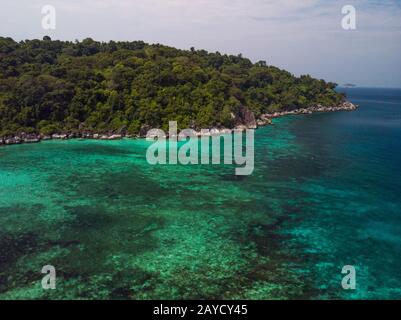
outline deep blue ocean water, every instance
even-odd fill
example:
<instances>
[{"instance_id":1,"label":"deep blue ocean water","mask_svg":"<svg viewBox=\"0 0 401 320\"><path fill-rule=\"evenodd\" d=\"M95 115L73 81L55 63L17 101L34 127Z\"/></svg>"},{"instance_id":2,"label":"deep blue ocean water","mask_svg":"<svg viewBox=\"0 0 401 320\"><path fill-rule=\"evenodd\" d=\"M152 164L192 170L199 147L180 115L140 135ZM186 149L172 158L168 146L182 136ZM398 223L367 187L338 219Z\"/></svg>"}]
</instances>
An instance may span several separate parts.
<instances>
[{"instance_id":1,"label":"deep blue ocean water","mask_svg":"<svg viewBox=\"0 0 401 320\"><path fill-rule=\"evenodd\" d=\"M349 100L361 107L356 112L341 112L333 114L316 114L306 117L293 117L289 124L289 130L293 132L298 145L302 146L303 161L298 157L296 166L301 174L294 174L295 179L300 179L296 185L299 191L305 193L294 200L293 208L287 213L293 217L279 228L279 233L288 233L292 242L296 243L306 255L300 264L296 266L297 272L305 272L308 278L313 280L313 287L322 289L319 296L325 298L401 298L401 104L401 89L350 88L338 90L346 92ZM343 291L336 289L342 277L339 273L343 265L355 265L357 290ZM339 276L333 277L337 272Z\"/></svg>"}]
</instances>

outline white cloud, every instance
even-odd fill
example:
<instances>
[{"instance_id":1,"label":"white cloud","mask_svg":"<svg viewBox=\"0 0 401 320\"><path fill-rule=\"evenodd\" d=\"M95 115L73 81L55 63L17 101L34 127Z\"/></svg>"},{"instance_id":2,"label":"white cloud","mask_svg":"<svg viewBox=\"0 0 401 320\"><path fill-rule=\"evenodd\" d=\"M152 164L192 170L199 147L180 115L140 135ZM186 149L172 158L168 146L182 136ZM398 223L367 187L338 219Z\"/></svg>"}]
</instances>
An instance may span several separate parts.
<instances>
[{"instance_id":1,"label":"white cloud","mask_svg":"<svg viewBox=\"0 0 401 320\"><path fill-rule=\"evenodd\" d=\"M394 0L371 1L365 0L187 0L21 0L17 1L1 0L0 25L1 33L19 39L42 37L46 32L40 28L40 6L47 4L53 4L57 10L57 28L51 37L71 40L89 37L100 40L143 40L149 42L157 42L184 48L192 46L209 50L231 53L241 53L255 60L261 59L288 69L296 74L309 72L317 76L340 82L352 82L370 84L388 83L401 85L401 70L401 57L401 6ZM357 30L352 32L344 31L341 27L341 7L346 4L353 4L357 9Z\"/></svg>"}]
</instances>

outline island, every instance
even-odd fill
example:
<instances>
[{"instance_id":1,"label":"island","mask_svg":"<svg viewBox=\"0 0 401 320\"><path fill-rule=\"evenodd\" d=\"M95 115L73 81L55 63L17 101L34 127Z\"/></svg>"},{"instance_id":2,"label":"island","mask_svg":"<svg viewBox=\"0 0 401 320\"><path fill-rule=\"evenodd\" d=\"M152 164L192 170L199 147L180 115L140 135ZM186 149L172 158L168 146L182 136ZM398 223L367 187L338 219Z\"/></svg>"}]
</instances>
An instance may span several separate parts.
<instances>
[{"instance_id":1,"label":"island","mask_svg":"<svg viewBox=\"0 0 401 320\"><path fill-rule=\"evenodd\" d=\"M126 137L144 137L150 128L167 129L169 121L177 121L179 129L190 128L198 131L203 128L213 128L218 131L254 129L271 123L273 118L285 115L346 110L354 110L358 107L347 101L345 95L337 92L335 83L313 78L309 75L297 76L261 61L254 63L240 54L230 55L194 49L182 50L159 44L147 44L142 41L124 42L99 42L89 38L76 42L53 40L47 36L40 40L29 40L17 42L10 38L0 37L0 145L37 142L50 139L88 138L110 140Z\"/></svg>"}]
</instances>

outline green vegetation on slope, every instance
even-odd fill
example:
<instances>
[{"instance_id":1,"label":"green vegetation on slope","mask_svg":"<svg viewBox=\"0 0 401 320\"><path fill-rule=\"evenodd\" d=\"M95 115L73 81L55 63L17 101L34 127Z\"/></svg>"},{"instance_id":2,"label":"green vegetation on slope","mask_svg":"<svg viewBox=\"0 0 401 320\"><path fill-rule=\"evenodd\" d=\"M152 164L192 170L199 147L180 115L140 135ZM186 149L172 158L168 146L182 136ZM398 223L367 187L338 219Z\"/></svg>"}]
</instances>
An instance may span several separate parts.
<instances>
[{"instance_id":1,"label":"green vegetation on slope","mask_svg":"<svg viewBox=\"0 0 401 320\"><path fill-rule=\"evenodd\" d=\"M297 78L287 72L268 65L263 61L254 64L248 59L238 56L209 53L204 50L181 50L157 44L149 45L140 41L103 43L88 39L78 42L52 41L48 36L41 40L28 40L17 43L10 38L0 37L0 135L23 132L39 132L45 134L64 131L78 131L117 132L124 129L133 134L138 133L143 125L167 129L168 121L177 120L180 128L204 128L214 126L233 127L233 115L237 115L242 107L246 107L258 116L263 113L311 106L319 103L328 106L339 104L345 98L334 91L335 84L312 78L308 75Z\"/></svg>"}]
</instances>

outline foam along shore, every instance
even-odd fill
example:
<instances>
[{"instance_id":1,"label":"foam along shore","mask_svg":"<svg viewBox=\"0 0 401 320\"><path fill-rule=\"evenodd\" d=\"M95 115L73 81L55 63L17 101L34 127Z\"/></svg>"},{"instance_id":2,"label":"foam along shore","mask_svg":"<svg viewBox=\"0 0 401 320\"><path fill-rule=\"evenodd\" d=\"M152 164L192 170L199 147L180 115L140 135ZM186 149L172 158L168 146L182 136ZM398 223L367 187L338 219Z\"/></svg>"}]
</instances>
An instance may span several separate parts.
<instances>
[{"instance_id":1,"label":"foam along shore","mask_svg":"<svg viewBox=\"0 0 401 320\"><path fill-rule=\"evenodd\" d=\"M229 134L233 132L240 132L249 129L258 129L256 128L272 124L272 119L288 115L292 115L309 114L321 112L354 111L359 107L350 102L347 101L337 106L324 106L319 104L315 106L287 111L263 114L257 119L253 118L245 124L241 124L232 129L222 128L212 128L206 132L196 131L196 136L211 136ZM118 140L124 138L143 138L147 135L131 135L123 133L117 134L113 133L109 134L102 133L80 132L73 133L58 133L50 135L34 134L28 134L24 133L14 136L0 137L0 145L11 145L25 143L37 143L44 140L62 140L78 138L85 139L108 140Z\"/></svg>"}]
</instances>

